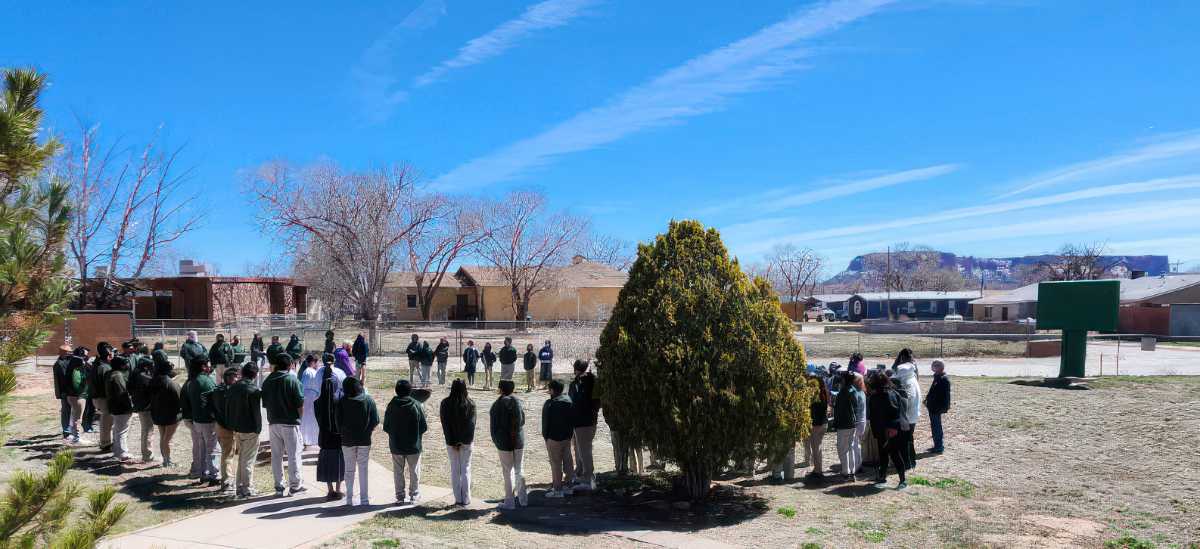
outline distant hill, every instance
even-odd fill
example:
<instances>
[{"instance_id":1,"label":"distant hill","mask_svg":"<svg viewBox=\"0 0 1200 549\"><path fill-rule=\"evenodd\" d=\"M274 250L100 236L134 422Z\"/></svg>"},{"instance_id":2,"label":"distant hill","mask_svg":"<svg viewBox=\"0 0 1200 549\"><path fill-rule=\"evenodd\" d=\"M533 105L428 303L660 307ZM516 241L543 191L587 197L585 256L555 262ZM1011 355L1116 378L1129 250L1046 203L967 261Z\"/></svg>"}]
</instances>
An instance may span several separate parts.
<instances>
[{"instance_id":1,"label":"distant hill","mask_svg":"<svg viewBox=\"0 0 1200 549\"><path fill-rule=\"evenodd\" d=\"M969 256L961 256L946 252L937 252L940 257L940 265L944 268L954 268L969 280L979 281L980 275L984 276L989 288L1014 287L1020 284L1018 277L1022 266L1031 266L1053 261L1056 256L1049 254L1015 257L989 258ZM1146 271L1147 275L1154 276L1168 273L1170 269L1167 255L1108 255L1102 257L1100 263L1107 266L1110 275L1114 277L1127 277L1130 271ZM824 285L837 287L852 286L861 280L867 261L882 261L886 253L881 251L854 257L845 270L826 281Z\"/></svg>"}]
</instances>

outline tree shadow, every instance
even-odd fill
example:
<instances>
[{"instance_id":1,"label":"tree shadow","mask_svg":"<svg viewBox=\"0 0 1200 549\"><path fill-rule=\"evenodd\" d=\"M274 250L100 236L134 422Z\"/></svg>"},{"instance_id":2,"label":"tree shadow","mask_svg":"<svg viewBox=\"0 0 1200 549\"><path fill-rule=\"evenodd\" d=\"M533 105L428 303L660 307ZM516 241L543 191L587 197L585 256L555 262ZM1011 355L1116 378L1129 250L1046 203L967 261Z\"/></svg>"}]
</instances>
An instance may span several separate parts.
<instances>
[{"instance_id":1,"label":"tree shadow","mask_svg":"<svg viewBox=\"0 0 1200 549\"><path fill-rule=\"evenodd\" d=\"M886 489L877 487L873 484L856 484L842 484L824 492L825 494L848 498L856 498L865 497L878 494Z\"/></svg>"}]
</instances>

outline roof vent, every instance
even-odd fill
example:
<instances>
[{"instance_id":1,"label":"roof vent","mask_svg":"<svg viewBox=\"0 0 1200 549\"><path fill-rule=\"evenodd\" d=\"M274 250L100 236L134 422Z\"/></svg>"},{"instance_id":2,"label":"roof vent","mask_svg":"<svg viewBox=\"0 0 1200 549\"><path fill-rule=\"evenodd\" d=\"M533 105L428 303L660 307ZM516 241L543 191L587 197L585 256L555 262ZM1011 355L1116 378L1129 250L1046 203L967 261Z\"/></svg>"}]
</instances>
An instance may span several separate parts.
<instances>
[{"instance_id":1,"label":"roof vent","mask_svg":"<svg viewBox=\"0 0 1200 549\"><path fill-rule=\"evenodd\" d=\"M572 263L573 265L577 265L587 260L585 256L576 254L572 258Z\"/></svg>"}]
</instances>

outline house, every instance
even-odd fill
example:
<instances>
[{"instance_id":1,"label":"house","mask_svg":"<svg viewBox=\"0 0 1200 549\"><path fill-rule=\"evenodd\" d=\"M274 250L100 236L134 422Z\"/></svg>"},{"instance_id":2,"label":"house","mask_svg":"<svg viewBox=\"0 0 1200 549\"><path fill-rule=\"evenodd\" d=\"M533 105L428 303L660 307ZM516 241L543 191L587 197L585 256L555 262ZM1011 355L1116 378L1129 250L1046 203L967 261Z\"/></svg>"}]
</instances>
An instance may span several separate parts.
<instances>
[{"instance_id":1,"label":"house","mask_svg":"<svg viewBox=\"0 0 1200 549\"><path fill-rule=\"evenodd\" d=\"M980 295L978 291L938 292L934 291L916 291L914 292L874 292L853 294L846 301L849 320L856 322L866 319L884 319L889 318L888 310L890 305L891 318L904 319L941 319L950 314L958 314L969 318L970 314L969 302Z\"/></svg>"},{"instance_id":2,"label":"house","mask_svg":"<svg viewBox=\"0 0 1200 549\"><path fill-rule=\"evenodd\" d=\"M478 320L478 304L476 291L462 287L456 273L447 273L432 296L429 308L429 320L450 321ZM389 274L384 287L384 294L387 305L384 314L384 319L394 321L412 321L423 320L420 300L425 292L418 292L415 273L409 272L397 272ZM432 276L427 275L424 285L428 285Z\"/></svg>"},{"instance_id":3,"label":"house","mask_svg":"<svg viewBox=\"0 0 1200 549\"><path fill-rule=\"evenodd\" d=\"M1190 324L1180 320L1183 307L1177 317L1175 333L1172 329L1172 306L1200 303L1200 274L1183 274L1181 275L1141 276L1136 278L1120 279L1120 308L1118 314L1118 331L1122 333L1167 335L1185 335L1177 332ZM975 300L971 302L976 320L991 321L1004 321L1037 316L1038 284L1031 284L1006 293Z\"/></svg>"},{"instance_id":4,"label":"house","mask_svg":"<svg viewBox=\"0 0 1200 549\"><path fill-rule=\"evenodd\" d=\"M530 303L528 315L532 320L604 320L608 318L627 279L627 274L601 263L586 260L581 256L576 256L569 265L553 268L553 286L535 294ZM501 270L491 267L464 264L454 275L464 292L473 294L468 303L477 304L479 319L489 321L502 320L514 320L516 315L512 305L511 289Z\"/></svg>"},{"instance_id":5,"label":"house","mask_svg":"<svg viewBox=\"0 0 1200 549\"><path fill-rule=\"evenodd\" d=\"M847 303L854 294L815 294L806 299L806 307L824 307L834 311L838 318L844 318L848 316Z\"/></svg>"},{"instance_id":6,"label":"house","mask_svg":"<svg viewBox=\"0 0 1200 549\"><path fill-rule=\"evenodd\" d=\"M202 273L170 277L143 278L129 283L136 288L132 296L134 315L137 320L171 320L176 327L203 327L230 323L245 317L276 315L305 315L307 311L307 287L289 278L259 277L234 277L212 276Z\"/></svg>"}]
</instances>

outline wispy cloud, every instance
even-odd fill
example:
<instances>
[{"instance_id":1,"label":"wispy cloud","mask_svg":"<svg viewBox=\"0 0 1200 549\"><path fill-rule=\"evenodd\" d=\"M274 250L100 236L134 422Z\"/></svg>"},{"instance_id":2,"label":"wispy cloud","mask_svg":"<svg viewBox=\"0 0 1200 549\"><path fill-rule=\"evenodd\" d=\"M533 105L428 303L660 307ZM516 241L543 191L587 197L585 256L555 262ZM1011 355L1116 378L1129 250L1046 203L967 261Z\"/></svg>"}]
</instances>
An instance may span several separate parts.
<instances>
[{"instance_id":1,"label":"wispy cloud","mask_svg":"<svg viewBox=\"0 0 1200 549\"><path fill-rule=\"evenodd\" d=\"M795 14L742 39L692 59L612 99L605 104L579 113L542 133L513 143L499 150L461 165L436 179L436 187L462 189L511 180L562 155L594 148L646 129L670 124L719 109L731 97L757 89L774 79L801 68L806 52L798 46L803 41L838 29L847 24L875 13L891 0L840 0L823 3Z\"/></svg>"},{"instance_id":2,"label":"wispy cloud","mask_svg":"<svg viewBox=\"0 0 1200 549\"><path fill-rule=\"evenodd\" d=\"M413 87L422 87L438 81L451 71L477 64L502 54L521 40L538 31L562 26L585 14L588 7L597 3L597 0L545 0L526 9L519 17L507 21L488 32L469 41L461 47L455 56L434 67L414 80Z\"/></svg>"},{"instance_id":3,"label":"wispy cloud","mask_svg":"<svg viewBox=\"0 0 1200 549\"><path fill-rule=\"evenodd\" d=\"M742 250L747 253L759 253L777 244L789 242L807 242L847 236L878 233L915 226L932 224L970 218L987 219L987 216L1099 198L1191 189L1200 189L1200 174L1096 187L1045 196L984 205L959 208L929 215L909 216L892 221L870 224L856 225L775 236L781 231L798 222L793 218L773 218L733 225L723 229L721 234L730 236L734 240L748 243Z\"/></svg>"},{"instance_id":4,"label":"wispy cloud","mask_svg":"<svg viewBox=\"0 0 1200 549\"><path fill-rule=\"evenodd\" d=\"M425 0L401 21L369 46L358 63L350 70L356 91L360 96L366 118L373 123L388 119L397 105L407 99L408 93L394 74L395 57L402 45L421 32L434 26L446 13L444 0Z\"/></svg>"},{"instance_id":5,"label":"wispy cloud","mask_svg":"<svg viewBox=\"0 0 1200 549\"><path fill-rule=\"evenodd\" d=\"M1183 157L1191 157L1200 159L1200 131L1190 131L1159 139L1144 146L1105 157L1068 166L1040 174L1018 183L1019 187L1001 195L1001 199L1043 188L1105 175L1139 165Z\"/></svg>"},{"instance_id":6,"label":"wispy cloud","mask_svg":"<svg viewBox=\"0 0 1200 549\"><path fill-rule=\"evenodd\" d=\"M835 198L853 195L906 183L928 180L955 172L962 167L958 164L942 164L932 166L852 179L832 179L822 180L804 187L791 186L724 201L698 210L697 215L709 215L730 210L752 209L756 214L769 213L811 204ZM801 189L819 187L808 191Z\"/></svg>"}]
</instances>

